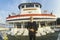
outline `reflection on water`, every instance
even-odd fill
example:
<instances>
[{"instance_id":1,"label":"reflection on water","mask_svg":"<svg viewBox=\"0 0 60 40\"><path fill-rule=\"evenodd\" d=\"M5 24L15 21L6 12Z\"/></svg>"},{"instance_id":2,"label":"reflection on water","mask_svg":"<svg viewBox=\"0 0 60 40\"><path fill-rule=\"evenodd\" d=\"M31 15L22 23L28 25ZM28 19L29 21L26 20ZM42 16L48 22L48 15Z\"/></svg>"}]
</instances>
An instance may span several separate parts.
<instances>
[{"instance_id":1,"label":"reflection on water","mask_svg":"<svg viewBox=\"0 0 60 40\"><path fill-rule=\"evenodd\" d=\"M60 40L60 34L59 32L57 40Z\"/></svg>"},{"instance_id":2,"label":"reflection on water","mask_svg":"<svg viewBox=\"0 0 60 40\"><path fill-rule=\"evenodd\" d=\"M4 34L0 33L0 40L3 40L3 35Z\"/></svg>"},{"instance_id":3,"label":"reflection on water","mask_svg":"<svg viewBox=\"0 0 60 40\"><path fill-rule=\"evenodd\" d=\"M36 40L57 40L59 34L60 37L59 32L55 32L55 33L44 35L45 36L36 37ZM10 40L29 40L28 36L16 36L8 35L9 39Z\"/></svg>"},{"instance_id":4,"label":"reflection on water","mask_svg":"<svg viewBox=\"0 0 60 40\"><path fill-rule=\"evenodd\" d=\"M3 40L3 35L0 31L0 40ZM57 40L60 40L60 33L56 33L55 35L59 34L58 35L58 36ZM46 40L45 38L44 40ZM54 37L54 36L53 35L53 37Z\"/></svg>"}]
</instances>

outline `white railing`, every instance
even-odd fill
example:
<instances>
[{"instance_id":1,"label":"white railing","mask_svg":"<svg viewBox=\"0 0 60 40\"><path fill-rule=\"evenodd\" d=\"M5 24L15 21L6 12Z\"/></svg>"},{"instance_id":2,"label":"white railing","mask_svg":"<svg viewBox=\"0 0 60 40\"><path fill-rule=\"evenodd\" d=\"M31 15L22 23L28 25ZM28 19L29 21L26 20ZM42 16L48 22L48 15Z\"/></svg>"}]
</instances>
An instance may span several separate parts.
<instances>
[{"instance_id":1,"label":"white railing","mask_svg":"<svg viewBox=\"0 0 60 40\"><path fill-rule=\"evenodd\" d=\"M28 32L29 32L27 28L12 28L10 32L11 35L17 35L28 36ZM49 27L40 27L42 28L38 28L36 35L36 36L40 36L45 35L49 33L54 33L54 30Z\"/></svg>"},{"instance_id":2,"label":"white railing","mask_svg":"<svg viewBox=\"0 0 60 40\"><path fill-rule=\"evenodd\" d=\"M9 28L0 28L0 31L5 31L9 30Z\"/></svg>"}]
</instances>

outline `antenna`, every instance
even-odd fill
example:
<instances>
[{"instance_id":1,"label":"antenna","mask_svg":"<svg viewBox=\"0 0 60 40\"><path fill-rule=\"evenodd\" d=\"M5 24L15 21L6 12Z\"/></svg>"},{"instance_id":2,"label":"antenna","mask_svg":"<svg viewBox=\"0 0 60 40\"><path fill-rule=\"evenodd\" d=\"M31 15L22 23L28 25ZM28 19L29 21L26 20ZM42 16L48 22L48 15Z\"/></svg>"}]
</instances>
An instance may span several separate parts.
<instances>
[{"instance_id":1,"label":"antenna","mask_svg":"<svg viewBox=\"0 0 60 40\"><path fill-rule=\"evenodd\" d=\"M53 10L52 9L51 16L53 14Z\"/></svg>"},{"instance_id":2,"label":"antenna","mask_svg":"<svg viewBox=\"0 0 60 40\"><path fill-rule=\"evenodd\" d=\"M47 13L47 10L44 10L44 13Z\"/></svg>"},{"instance_id":3,"label":"antenna","mask_svg":"<svg viewBox=\"0 0 60 40\"><path fill-rule=\"evenodd\" d=\"M53 14L53 9L52 12Z\"/></svg>"},{"instance_id":4,"label":"antenna","mask_svg":"<svg viewBox=\"0 0 60 40\"><path fill-rule=\"evenodd\" d=\"M14 13L12 13L12 15L17 15Z\"/></svg>"}]
</instances>

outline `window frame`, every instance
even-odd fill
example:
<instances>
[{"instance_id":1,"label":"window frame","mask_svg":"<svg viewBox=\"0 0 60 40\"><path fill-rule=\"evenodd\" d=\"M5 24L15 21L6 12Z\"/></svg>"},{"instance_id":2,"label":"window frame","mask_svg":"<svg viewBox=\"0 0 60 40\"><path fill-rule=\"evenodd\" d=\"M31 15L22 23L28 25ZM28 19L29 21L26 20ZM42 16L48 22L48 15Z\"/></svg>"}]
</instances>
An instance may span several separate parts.
<instances>
[{"instance_id":1,"label":"window frame","mask_svg":"<svg viewBox=\"0 0 60 40\"><path fill-rule=\"evenodd\" d=\"M26 4L26 8L30 7L34 7L34 4Z\"/></svg>"},{"instance_id":2,"label":"window frame","mask_svg":"<svg viewBox=\"0 0 60 40\"><path fill-rule=\"evenodd\" d=\"M26 5L22 5L21 8L24 8L25 6Z\"/></svg>"}]
</instances>

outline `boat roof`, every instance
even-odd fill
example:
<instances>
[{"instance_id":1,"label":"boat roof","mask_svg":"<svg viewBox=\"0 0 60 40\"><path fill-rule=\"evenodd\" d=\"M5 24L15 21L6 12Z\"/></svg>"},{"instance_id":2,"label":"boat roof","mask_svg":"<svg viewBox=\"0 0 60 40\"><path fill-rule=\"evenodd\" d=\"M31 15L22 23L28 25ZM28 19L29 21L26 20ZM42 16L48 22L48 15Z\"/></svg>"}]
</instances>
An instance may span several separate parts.
<instances>
[{"instance_id":1,"label":"boat roof","mask_svg":"<svg viewBox=\"0 0 60 40\"><path fill-rule=\"evenodd\" d=\"M40 8L43 6L39 3L21 3L18 7L20 10L20 6L24 5L33 4L37 4L41 6Z\"/></svg>"}]
</instances>

